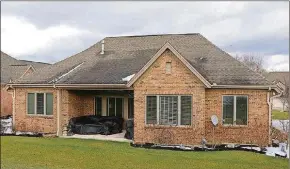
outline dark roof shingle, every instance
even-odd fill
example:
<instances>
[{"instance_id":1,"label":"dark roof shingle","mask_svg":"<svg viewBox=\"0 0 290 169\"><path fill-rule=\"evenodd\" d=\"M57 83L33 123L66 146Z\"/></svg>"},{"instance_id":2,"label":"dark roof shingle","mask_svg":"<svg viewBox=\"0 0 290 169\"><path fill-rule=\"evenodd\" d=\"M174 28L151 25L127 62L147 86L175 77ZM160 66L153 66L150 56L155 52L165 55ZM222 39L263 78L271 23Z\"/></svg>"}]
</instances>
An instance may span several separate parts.
<instances>
[{"instance_id":1,"label":"dark roof shingle","mask_svg":"<svg viewBox=\"0 0 290 169\"><path fill-rule=\"evenodd\" d=\"M287 83L285 84L289 84L289 72L290 74L289 70L288 72L268 72L270 73L266 74L266 78L270 81L274 83L276 83L280 82L284 84Z\"/></svg>"},{"instance_id":2,"label":"dark roof shingle","mask_svg":"<svg viewBox=\"0 0 290 169\"><path fill-rule=\"evenodd\" d=\"M35 62L31 61L18 60L1 51L1 84L5 84L10 82L10 80L14 80L13 81L21 77L30 66L32 66L37 70L45 66L50 65L46 63Z\"/></svg>"},{"instance_id":3,"label":"dark roof shingle","mask_svg":"<svg viewBox=\"0 0 290 169\"><path fill-rule=\"evenodd\" d=\"M180 34L158 35L136 36L110 37L105 38L105 54L100 54L101 48L101 42L99 42L87 49L66 59L46 67L30 76L21 79L16 83L48 83L71 70L75 66L80 65L79 67L57 81L58 84L125 84L126 82L122 81L122 78L138 72L154 55L164 44L169 43L201 74L212 84L215 83L219 85L260 85L271 84L263 76L251 70L225 52L218 48L204 37L198 33L196 34Z\"/></svg>"}]
</instances>

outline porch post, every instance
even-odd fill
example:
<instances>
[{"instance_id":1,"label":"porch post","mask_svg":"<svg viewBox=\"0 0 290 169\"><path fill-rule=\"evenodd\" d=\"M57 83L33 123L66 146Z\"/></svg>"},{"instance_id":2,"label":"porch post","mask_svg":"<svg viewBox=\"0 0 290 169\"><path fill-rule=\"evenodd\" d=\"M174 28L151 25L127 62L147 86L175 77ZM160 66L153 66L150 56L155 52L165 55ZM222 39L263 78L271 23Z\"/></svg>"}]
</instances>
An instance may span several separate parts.
<instances>
[{"instance_id":1,"label":"porch post","mask_svg":"<svg viewBox=\"0 0 290 169\"><path fill-rule=\"evenodd\" d=\"M106 96L102 96L102 116L107 116L107 97Z\"/></svg>"},{"instance_id":2,"label":"porch post","mask_svg":"<svg viewBox=\"0 0 290 169\"><path fill-rule=\"evenodd\" d=\"M57 136L61 136L62 135L61 122L61 91L59 88L57 91Z\"/></svg>"},{"instance_id":3,"label":"porch post","mask_svg":"<svg viewBox=\"0 0 290 169\"><path fill-rule=\"evenodd\" d=\"M123 117L125 121L128 120L128 96L125 96L124 99L124 104L123 102L124 106L123 104L124 107L123 112L124 110L123 114Z\"/></svg>"},{"instance_id":4,"label":"porch post","mask_svg":"<svg viewBox=\"0 0 290 169\"><path fill-rule=\"evenodd\" d=\"M16 90L14 87L12 95L12 103L13 101L12 110L12 127L14 131L15 129L15 102Z\"/></svg>"}]
</instances>

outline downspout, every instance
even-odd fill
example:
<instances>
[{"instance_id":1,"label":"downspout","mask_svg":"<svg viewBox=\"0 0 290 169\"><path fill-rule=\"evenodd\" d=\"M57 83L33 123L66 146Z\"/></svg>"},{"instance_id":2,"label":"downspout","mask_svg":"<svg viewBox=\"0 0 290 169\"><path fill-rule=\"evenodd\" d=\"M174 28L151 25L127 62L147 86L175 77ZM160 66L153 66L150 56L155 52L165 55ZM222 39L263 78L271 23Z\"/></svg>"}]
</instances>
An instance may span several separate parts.
<instances>
[{"instance_id":1,"label":"downspout","mask_svg":"<svg viewBox=\"0 0 290 169\"><path fill-rule=\"evenodd\" d=\"M60 109L61 101L61 93L60 89L57 89L57 136L60 136L61 134L61 120L60 116L61 112L60 114L61 108ZM54 83L53 87L56 89L56 87Z\"/></svg>"},{"instance_id":2,"label":"downspout","mask_svg":"<svg viewBox=\"0 0 290 169\"><path fill-rule=\"evenodd\" d=\"M275 98L279 97L284 93L282 92L277 95L270 97L271 87L269 87L269 90L267 94L268 112L269 110L268 114L269 112L269 143L271 143L271 133L272 119L272 115L271 117L272 113L272 100Z\"/></svg>"},{"instance_id":3,"label":"downspout","mask_svg":"<svg viewBox=\"0 0 290 169\"><path fill-rule=\"evenodd\" d=\"M17 89L13 88L12 98L13 100L12 99L13 103L12 107L13 105L12 110L12 127L15 132L15 92L16 94L15 90ZM12 86L11 87L12 89Z\"/></svg>"}]
</instances>

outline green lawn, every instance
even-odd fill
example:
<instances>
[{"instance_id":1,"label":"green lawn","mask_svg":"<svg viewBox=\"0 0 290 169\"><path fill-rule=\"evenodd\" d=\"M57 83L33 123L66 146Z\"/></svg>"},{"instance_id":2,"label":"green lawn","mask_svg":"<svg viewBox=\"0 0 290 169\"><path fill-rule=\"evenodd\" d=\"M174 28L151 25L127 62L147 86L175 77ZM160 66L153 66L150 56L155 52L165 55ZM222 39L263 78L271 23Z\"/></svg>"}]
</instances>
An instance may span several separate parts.
<instances>
[{"instance_id":1,"label":"green lawn","mask_svg":"<svg viewBox=\"0 0 290 169\"><path fill-rule=\"evenodd\" d=\"M277 110L273 110L272 113L272 119L275 120L288 120L288 112L281 112Z\"/></svg>"},{"instance_id":2,"label":"green lawn","mask_svg":"<svg viewBox=\"0 0 290 169\"><path fill-rule=\"evenodd\" d=\"M187 152L163 150L152 150L140 148L133 148L127 143L123 143L104 141L72 139L50 138L13 137L4 136L1 141L1 169L7 169L27 168L31 169L35 168L39 169L46 168L76 168L121 169L187 169L191 168L202 169L248 169L252 168L259 169L286 169L288 163L287 159L269 157L264 155L249 152L239 151L202 152Z\"/></svg>"}]
</instances>

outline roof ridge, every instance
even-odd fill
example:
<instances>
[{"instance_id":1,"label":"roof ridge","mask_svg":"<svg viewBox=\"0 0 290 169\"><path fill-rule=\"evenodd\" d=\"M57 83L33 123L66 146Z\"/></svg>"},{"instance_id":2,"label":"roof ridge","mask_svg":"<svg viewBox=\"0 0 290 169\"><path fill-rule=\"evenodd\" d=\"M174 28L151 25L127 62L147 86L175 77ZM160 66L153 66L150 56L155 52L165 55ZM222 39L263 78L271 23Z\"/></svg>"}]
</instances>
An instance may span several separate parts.
<instances>
[{"instance_id":1,"label":"roof ridge","mask_svg":"<svg viewBox=\"0 0 290 169\"><path fill-rule=\"evenodd\" d=\"M18 61L31 62L35 63L48 64L50 65L50 63L42 62L29 60L18 60Z\"/></svg>"},{"instance_id":2,"label":"roof ridge","mask_svg":"<svg viewBox=\"0 0 290 169\"><path fill-rule=\"evenodd\" d=\"M269 71L271 72L267 72L270 73L290 73L290 71Z\"/></svg>"},{"instance_id":3,"label":"roof ridge","mask_svg":"<svg viewBox=\"0 0 290 169\"><path fill-rule=\"evenodd\" d=\"M104 38L104 39L107 38L116 38L123 37L127 37L131 38L132 36L132 38L137 37L141 37L156 36L163 36L178 35L200 35L200 33L186 33L180 34L176 33L178 34L171 33L173 34L167 33L169 34L154 34L140 35L130 35L116 36L109 36Z\"/></svg>"}]
</instances>

